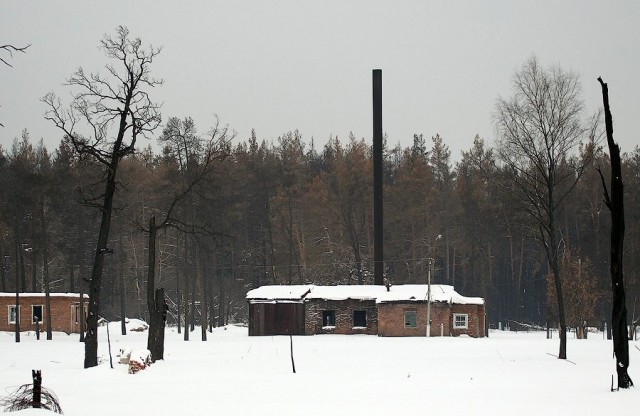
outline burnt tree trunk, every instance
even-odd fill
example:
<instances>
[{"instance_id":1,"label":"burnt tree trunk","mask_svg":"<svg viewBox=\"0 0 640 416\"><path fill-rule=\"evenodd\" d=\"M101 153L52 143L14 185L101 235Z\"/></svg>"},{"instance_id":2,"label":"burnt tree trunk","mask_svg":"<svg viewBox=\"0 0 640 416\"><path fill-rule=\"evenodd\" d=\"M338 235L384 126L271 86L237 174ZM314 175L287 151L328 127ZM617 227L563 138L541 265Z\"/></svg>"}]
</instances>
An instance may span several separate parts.
<instances>
[{"instance_id":1,"label":"burnt tree trunk","mask_svg":"<svg viewBox=\"0 0 640 416\"><path fill-rule=\"evenodd\" d=\"M32 408L42 408L42 385L41 370L32 370L33 388L33 401Z\"/></svg>"},{"instance_id":2,"label":"burnt tree trunk","mask_svg":"<svg viewBox=\"0 0 640 416\"><path fill-rule=\"evenodd\" d=\"M164 288L155 289L155 272L156 240L157 228L155 222L155 216L152 216L149 221L148 260L147 299L147 305L149 317L148 343L147 348L151 353L151 358L152 362L163 359L164 345L164 335L167 307L164 296Z\"/></svg>"},{"instance_id":3,"label":"burnt tree trunk","mask_svg":"<svg viewBox=\"0 0 640 416\"><path fill-rule=\"evenodd\" d=\"M110 165L106 169L104 201L101 208L102 213L93 265L89 285L89 298L86 322L86 332L84 340L85 348L84 368L94 367L98 365L98 327L100 294L105 258L105 254L109 251L108 245L114 197L116 190L116 175L118 163L120 160L120 149L124 132L121 128L122 133L114 146Z\"/></svg>"},{"instance_id":4,"label":"burnt tree trunk","mask_svg":"<svg viewBox=\"0 0 640 416\"><path fill-rule=\"evenodd\" d=\"M623 186L621 167L620 149L613 139L613 128L608 96L608 87L599 76L598 80L601 85L604 105L606 133L611 162L611 194L609 195L602 173L600 172L604 190L605 203L610 210L612 224L610 250L610 272L612 284L612 296L613 300L612 317L612 331L618 381L618 388L628 388L634 385L628 374L629 360L629 354L627 324L627 314L623 274L623 250L625 227L624 217Z\"/></svg>"}]
</instances>

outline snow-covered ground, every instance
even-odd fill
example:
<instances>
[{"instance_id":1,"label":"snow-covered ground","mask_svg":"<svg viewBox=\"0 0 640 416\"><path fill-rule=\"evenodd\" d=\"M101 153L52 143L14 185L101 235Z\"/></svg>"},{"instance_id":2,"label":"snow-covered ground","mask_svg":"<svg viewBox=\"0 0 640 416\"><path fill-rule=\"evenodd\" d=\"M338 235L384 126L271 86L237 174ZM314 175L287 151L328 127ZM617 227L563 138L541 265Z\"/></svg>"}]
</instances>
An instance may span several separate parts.
<instances>
[{"instance_id":1,"label":"snow-covered ground","mask_svg":"<svg viewBox=\"0 0 640 416\"><path fill-rule=\"evenodd\" d=\"M83 370L83 345L78 342L78 335L54 334L54 341L36 340L34 333L22 333L22 343L15 343L12 333L0 332L0 395L6 395L22 384L31 383L31 369L42 369L43 385L56 394L67 416L173 415L367 415L431 414L436 415L584 415L629 414L637 412L640 395L640 351L636 342L630 342L631 365L629 374L639 383L637 388L611 394L610 387L614 366L611 341L604 340L601 334L590 334L589 340L577 340L569 336L567 361L556 359L559 339L546 340L544 333L520 333L492 331L489 338L387 338L363 335L321 335L293 338L296 374L292 374L289 337L248 337L246 328L232 326L214 329L207 342L201 342L199 329L191 333L191 341L185 342L174 328L167 329L165 359L134 375L127 373L127 366L119 364L115 356L121 348L146 349L146 332L130 332L125 336L120 335L119 323L112 323L110 329L114 368L110 368L105 326L101 328L99 349L103 364L95 368ZM44 411L29 410L15 413L21 416L49 414Z\"/></svg>"}]
</instances>

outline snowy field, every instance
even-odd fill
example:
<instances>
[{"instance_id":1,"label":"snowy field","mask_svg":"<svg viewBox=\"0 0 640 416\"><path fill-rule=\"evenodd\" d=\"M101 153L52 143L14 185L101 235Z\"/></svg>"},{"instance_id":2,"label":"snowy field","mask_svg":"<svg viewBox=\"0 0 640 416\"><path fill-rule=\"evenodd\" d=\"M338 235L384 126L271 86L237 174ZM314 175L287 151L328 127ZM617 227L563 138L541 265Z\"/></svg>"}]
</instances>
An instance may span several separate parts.
<instances>
[{"instance_id":1,"label":"snowy field","mask_svg":"<svg viewBox=\"0 0 640 416\"><path fill-rule=\"evenodd\" d=\"M201 342L198 328L187 343L172 327L167 330L165 359L134 375L127 374L127 366L118 364L115 355L121 348L146 349L146 333L130 332L125 336L120 335L119 323L111 323L110 330L115 369L110 368L105 326L101 327L99 349L103 364L88 370L83 369L83 345L78 342L78 335L54 334L54 341L36 340L34 333L22 333L22 343L15 343L12 333L0 332L0 394L5 396L22 384L31 383L31 369L42 369L43 386L56 393L66 416L171 415L404 415L423 414L448 415L599 415L636 413L640 402L640 387L614 393L610 393L611 377L614 372L611 341L604 340L601 334L590 334L589 340L575 340L570 333L568 343L568 361L556 360L559 339L546 340L544 333L520 333L493 331L486 339L458 338L383 338L375 336L320 335L294 338L294 355L297 374L292 374L289 337L248 337L246 327L216 328L207 342ZM630 342L630 377L640 384L640 352L636 342ZM51 414L40 409L13 413L20 416Z\"/></svg>"}]
</instances>

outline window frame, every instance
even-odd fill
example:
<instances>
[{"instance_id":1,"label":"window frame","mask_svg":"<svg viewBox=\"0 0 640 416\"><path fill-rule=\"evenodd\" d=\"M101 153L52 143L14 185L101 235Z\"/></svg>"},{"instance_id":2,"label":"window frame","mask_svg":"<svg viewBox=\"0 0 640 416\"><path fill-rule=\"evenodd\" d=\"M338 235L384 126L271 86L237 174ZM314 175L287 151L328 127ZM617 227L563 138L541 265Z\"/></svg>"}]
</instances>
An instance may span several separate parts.
<instances>
[{"instance_id":1,"label":"window frame","mask_svg":"<svg viewBox=\"0 0 640 416\"><path fill-rule=\"evenodd\" d=\"M322 327L325 328L335 328L336 324L336 315L335 310L323 310L322 313ZM330 323L328 318L332 318Z\"/></svg>"},{"instance_id":2,"label":"window frame","mask_svg":"<svg viewBox=\"0 0 640 416\"><path fill-rule=\"evenodd\" d=\"M353 313L353 328L367 328L367 311L365 310L354 310ZM364 325L356 325L357 322L362 324L361 320L364 319ZM356 314L358 314L360 319L356 319Z\"/></svg>"},{"instance_id":3,"label":"window frame","mask_svg":"<svg viewBox=\"0 0 640 416\"><path fill-rule=\"evenodd\" d=\"M417 311L415 310L406 310L403 312L404 322L404 328L409 329L417 328L418 327L417 322ZM407 318L408 314L413 316L413 325L411 325L411 324Z\"/></svg>"},{"instance_id":4,"label":"window frame","mask_svg":"<svg viewBox=\"0 0 640 416\"><path fill-rule=\"evenodd\" d=\"M72 321L74 324L78 324L80 323L78 317L79 319L80 313L80 306L79 302L76 302L71 305L72 311L71 310L72 316Z\"/></svg>"},{"instance_id":5,"label":"window frame","mask_svg":"<svg viewBox=\"0 0 640 416\"><path fill-rule=\"evenodd\" d=\"M38 321L37 320L38 323L42 323L44 319L44 305L37 305L33 304L35 305L31 305L31 309L32 315L31 322L32 324L36 324L36 320L35 321L36 315L35 313L34 315L34 309L38 307L40 308L40 317Z\"/></svg>"},{"instance_id":6,"label":"window frame","mask_svg":"<svg viewBox=\"0 0 640 416\"><path fill-rule=\"evenodd\" d=\"M8 321L8 324L16 324L16 317L20 316L20 311L21 305L17 308L16 307L15 303L14 305L7 305L8 310L7 308L8 313L7 317ZM13 314L14 318L15 319L11 320L12 316L11 310L15 310ZM16 308L17 310L17 314L16 312Z\"/></svg>"},{"instance_id":7,"label":"window frame","mask_svg":"<svg viewBox=\"0 0 640 416\"><path fill-rule=\"evenodd\" d=\"M465 313L454 313L453 316L453 329L468 329L469 323L469 314ZM458 324L457 318L463 318L464 320L464 326Z\"/></svg>"}]
</instances>

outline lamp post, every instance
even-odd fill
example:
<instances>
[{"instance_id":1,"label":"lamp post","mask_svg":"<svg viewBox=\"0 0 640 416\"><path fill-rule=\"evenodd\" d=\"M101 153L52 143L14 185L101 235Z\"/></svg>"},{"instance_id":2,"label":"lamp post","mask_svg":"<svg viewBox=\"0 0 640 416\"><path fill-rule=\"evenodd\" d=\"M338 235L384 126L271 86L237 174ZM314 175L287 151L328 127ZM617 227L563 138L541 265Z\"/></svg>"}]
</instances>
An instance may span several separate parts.
<instances>
[{"instance_id":1,"label":"lamp post","mask_svg":"<svg viewBox=\"0 0 640 416\"><path fill-rule=\"evenodd\" d=\"M434 260L432 257L432 251L435 247L436 241L442 237L439 234L435 239L433 245L429 247L428 270L428 280L427 303L427 316L426 333L426 337L431 337L431 329L430 331L431 325L431 275L432 265Z\"/></svg>"}]
</instances>

